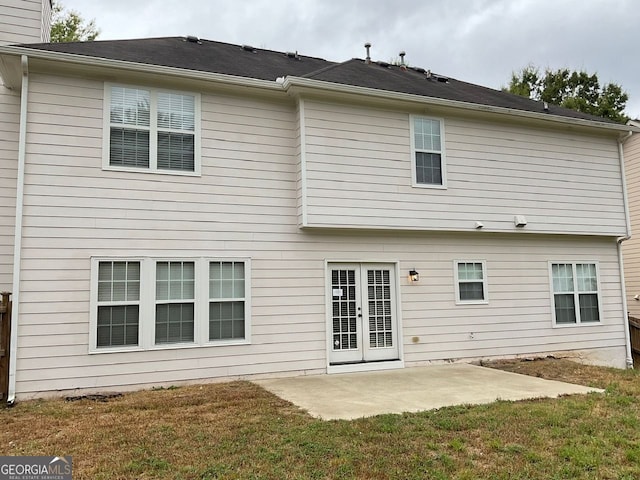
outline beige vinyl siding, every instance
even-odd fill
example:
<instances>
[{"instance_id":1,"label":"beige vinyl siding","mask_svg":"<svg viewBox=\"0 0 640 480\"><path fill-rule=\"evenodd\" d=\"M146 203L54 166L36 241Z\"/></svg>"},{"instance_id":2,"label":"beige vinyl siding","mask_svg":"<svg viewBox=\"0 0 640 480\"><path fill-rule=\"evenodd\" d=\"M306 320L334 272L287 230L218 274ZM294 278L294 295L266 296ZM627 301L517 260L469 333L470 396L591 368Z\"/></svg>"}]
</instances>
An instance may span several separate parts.
<instances>
[{"instance_id":1,"label":"beige vinyl siding","mask_svg":"<svg viewBox=\"0 0 640 480\"><path fill-rule=\"evenodd\" d=\"M48 0L4 0L0 6L0 45L8 44L27 43L37 43L46 39L42 35L44 2L48 2Z\"/></svg>"},{"instance_id":2,"label":"beige vinyl siding","mask_svg":"<svg viewBox=\"0 0 640 480\"><path fill-rule=\"evenodd\" d=\"M23 254L16 385L19 397L72 389L117 389L252 375L326 372L325 264L326 260L399 262L400 292L405 360L410 365L433 360L472 358L497 354L532 354L569 350L624 348L615 240L608 238L487 233L420 233L308 231L297 228L300 181L297 137L300 127L295 105L289 100L277 101L202 91L202 176L192 177L102 170L102 82L35 74L31 75L24 209ZM251 344L89 354L90 265L92 256L251 258ZM552 329L548 261L598 261L600 270L602 324ZM486 260L490 304L456 306L452 262L459 257ZM405 273L414 266L420 273L420 283L409 286Z\"/></svg>"},{"instance_id":3,"label":"beige vinyl siding","mask_svg":"<svg viewBox=\"0 0 640 480\"><path fill-rule=\"evenodd\" d=\"M633 297L640 294L640 134L635 133L624 145L625 170L630 217L632 226L632 238L623 243L624 263L628 310L632 316L640 317L640 302Z\"/></svg>"},{"instance_id":4,"label":"beige vinyl siding","mask_svg":"<svg viewBox=\"0 0 640 480\"><path fill-rule=\"evenodd\" d=\"M557 129L526 128L520 125L467 119L451 116L444 116L447 189L413 188L411 184L410 113L306 101L305 106L307 203L308 227L348 227L461 231L473 229L476 221L482 221L486 230L506 232L514 231L514 215L524 215L528 222L525 231L540 233L619 235L626 233L617 145L614 137L598 137Z\"/></svg>"},{"instance_id":5,"label":"beige vinyl siding","mask_svg":"<svg viewBox=\"0 0 640 480\"><path fill-rule=\"evenodd\" d=\"M41 29L41 42L50 42L51 33L52 13L52 9L51 0L42 0L42 4Z\"/></svg>"},{"instance_id":6,"label":"beige vinyl siding","mask_svg":"<svg viewBox=\"0 0 640 480\"><path fill-rule=\"evenodd\" d=\"M12 287L15 223L16 195L16 186L18 162L18 146L20 98L13 92L0 85L0 165L3 165L0 169L0 291L11 291Z\"/></svg>"}]
</instances>

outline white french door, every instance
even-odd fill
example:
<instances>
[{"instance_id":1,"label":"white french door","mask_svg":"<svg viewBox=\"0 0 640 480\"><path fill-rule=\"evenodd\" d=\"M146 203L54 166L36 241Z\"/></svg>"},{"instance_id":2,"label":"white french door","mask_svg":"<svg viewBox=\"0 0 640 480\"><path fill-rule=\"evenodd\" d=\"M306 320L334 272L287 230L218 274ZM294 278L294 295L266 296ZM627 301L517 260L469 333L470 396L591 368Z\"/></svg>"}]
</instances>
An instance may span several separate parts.
<instances>
[{"instance_id":1,"label":"white french door","mask_svg":"<svg viewBox=\"0 0 640 480\"><path fill-rule=\"evenodd\" d=\"M328 333L331 341L329 364L335 364L395 360L399 358L398 339L398 325L396 307L395 266L391 264L351 264L333 263L328 266L329 293L330 303Z\"/></svg>"}]
</instances>

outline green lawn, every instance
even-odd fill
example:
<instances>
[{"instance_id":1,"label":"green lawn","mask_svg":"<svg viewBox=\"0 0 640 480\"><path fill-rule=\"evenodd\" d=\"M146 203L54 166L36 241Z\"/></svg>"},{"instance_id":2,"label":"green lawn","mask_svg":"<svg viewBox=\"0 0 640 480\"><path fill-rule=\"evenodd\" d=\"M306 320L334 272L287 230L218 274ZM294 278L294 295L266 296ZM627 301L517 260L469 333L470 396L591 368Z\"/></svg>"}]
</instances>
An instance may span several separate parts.
<instances>
[{"instance_id":1,"label":"green lawn","mask_svg":"<svg viewBox=\"0 0 640 480\"><path fill-rule=\"evenodd\" d=\"M353 421L322 421L310 417L295 407L247 381L132 393L104 402L85 400L69 402L62 400L21 402L11 409L0 409L0 455L73 455L74 479L122 479L129 478L192 479L238 478L255 479L452 479L640 479L640 376L635 372L583 366L564 360L547 359L527 362L500 362L498 368L606 388L606 393L522 402L502 402L481 406L461 406L414 414L386 415Z\"/></svg>"}]
</instances>

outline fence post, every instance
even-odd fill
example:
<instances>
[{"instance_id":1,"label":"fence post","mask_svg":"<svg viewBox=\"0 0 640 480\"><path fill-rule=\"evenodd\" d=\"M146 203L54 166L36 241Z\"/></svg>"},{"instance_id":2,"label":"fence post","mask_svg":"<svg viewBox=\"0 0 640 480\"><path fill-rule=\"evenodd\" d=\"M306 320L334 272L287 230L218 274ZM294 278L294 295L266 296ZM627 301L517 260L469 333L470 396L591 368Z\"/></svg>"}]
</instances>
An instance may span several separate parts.
<instances>
[{"instance_id":1,"label":"fence post","mask_svg":"<svg viewBox=\"0 0 640 480\"><path fill-rule=\"evenodd\" d=\"M7 292L1 292L0 315L0 401L5 402L8 395L9 373L10 346L11 330L11 293Z\"/></svg>"},{"instance_id":2,"label":"fence post","mask_svg":"<svg viewBox=\"0 0 640 480\"><path fill-rule=\"evenodd\" d=\"M630 339L631 347L632 351L632 355L634 368L640 368L640 319L634 317L628 316Z\"/></svg>"}]
</instances>

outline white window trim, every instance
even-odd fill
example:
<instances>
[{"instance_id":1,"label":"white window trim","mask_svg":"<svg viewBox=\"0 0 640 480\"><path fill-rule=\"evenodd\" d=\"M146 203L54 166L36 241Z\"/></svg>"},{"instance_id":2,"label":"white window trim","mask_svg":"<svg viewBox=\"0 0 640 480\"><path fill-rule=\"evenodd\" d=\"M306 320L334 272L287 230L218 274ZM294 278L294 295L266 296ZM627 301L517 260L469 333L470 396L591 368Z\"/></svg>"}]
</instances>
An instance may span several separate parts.
<instances>
[{"instance_id":1,"label":"white window trim","mask_svg":"<svg viewBox=\"0 0 640 480\"><path fill-rule=\"evenodd\" d=\"M457 259L453 261L454 280L455 282L456 305L478 305L489 304L489 298L487 272L486 260L470 259ZM460 300L460 282L458 272L458 263L478 263L482 264L483 280L482 278L484 299L480 300ZM477 280L469 283L480 283Z\"/></svg>"},{"instance_id":2,"label":"white window trim","mask_svg":"<svg viewBox=\"0 0 640 480\"><path fill-rule=\"evenodd\" d=\"M412 186L416 188L441 189L447 189L447 172L446 163L445 140L445 126L444 119L439 117L434 117L426 115L410 115L409 119L410 127L411 164L412 180ZM441 151L429 150L416 150L415 141L415 133L414 120L417 118L421 118L440 122ZM432 184L417 183L416 163L416 151L427 153L437 153L441 155L441 165L442 185Z\"/></svg>"},{"instance_id":3,"label":"white window trim","mask_svg":"<svg viewBox=\"0 0 640 480\"><path fill-rule=\"evenodd\" d=\"M105 82L104 87L103 114L103 124L102 169L110 171L120 171L140 173L148 173L168 175L201 176L201 94L193 92L149 87L145 86ZM114 86L118 87L139 89L149 91L150 97L150 125L149 129L150 135L149 168L141 168L110 165L110 135L111 123L110 118L111 90ZM157 168L157 107L158 103L157 96L161 92L194 96L194 171L169 170Z\"/></svg>"},{"instance_id":4,"label":"white window trim","mask_svg":"<svg viewBox=\"0 0 640 480\"><path fill-rule=\"evenodd\" d=\"M139 351L143 350L143 340L141 336L141 327L143 311L143 302L144 294L142 290L143 284L143 259L140 257L129 257L125 258L117 257L91 257L91 271L90 280L91 284L90 293L90 320L89 343L89 351L98 353L133 351ZM127 345L111 347L97 347L97 333L98 297L98 267L100 262L115 262L117 261L140 262L140 294L138 302L139 306L138 333L138 345Z\"/></svg>"},{"instance_id":5,"label":"white window trim","mask_svg":"<svg viewBox=\"0 0 640 480\"><path fill-rule=\"evenodd\" d=\"M150 272L144 278L148 280L145 288L150 288L151 304L150 318L154 320L149 322L150 324L146 330L150 330L150 337L147 341L148 348L159 349L187 347L201 345L202 343L199 333L198 323L209 312L202 312L201 300L198 296L198 285L202 277L203 259L199 259L184 257L167 257L165 258L151 258L151 265ZM194 342L178 342L155 344L156 317L155 312L157 304L178 303L188 303L193 302L194 308ZM194 299L165 300L157 300L156 295L156 274L157 264L163 262L190 262L194 263Z\"/></svg>"},{"instance_id":6,"label":"white window trim","mask_svg":"<svg viewBox=\"0 0 640 480\"><path fill-rule=\"evenodd\" d=\"M251 259L246 257L104 257L91 257L89 354L95 354L153 350L164 350L212 346L241 345L251 344ZM140 262L139 344L134 346L97 347L98 274L99 262L136 261ZM155 344L156 262L166 262L167 261L195 262L194 334L194 342ZM243 339L209 340L208 330L209 318L209 262L242 261L245 267L245 335Z\"/></svg>"},{"instance_id":7,"label":"white window trim","mask_svg":"<svg viewBox=\"0 0 640 480\"><path fill-rule=\"evenodd\" d=\"M548 262L549 280L550 296L552 319L552 324L553 328L574 328L578 326L584 327L603 326L602 316L603 312L602 307L602 293L600 281L600 273L599 262L593 260L577 261L556 260ZM553 275L552 266L555 264L568 264L572 265L574 288L574 305L576 312L576 323L556 323L555 294L553 284ZM597 294L599 322L581 322L578 294L583 292L578 292L577 287L577 276L575 266L578 264L594 264L596 268Z\"/></svg>"}]
</instances>

